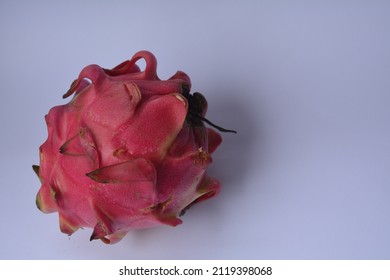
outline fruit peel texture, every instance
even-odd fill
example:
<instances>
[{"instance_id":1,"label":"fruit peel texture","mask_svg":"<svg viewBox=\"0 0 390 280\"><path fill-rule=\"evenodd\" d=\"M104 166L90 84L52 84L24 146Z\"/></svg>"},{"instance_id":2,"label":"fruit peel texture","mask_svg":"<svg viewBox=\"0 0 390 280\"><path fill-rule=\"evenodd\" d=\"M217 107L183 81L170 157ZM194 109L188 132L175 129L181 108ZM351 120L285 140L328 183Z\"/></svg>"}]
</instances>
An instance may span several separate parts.
<instances>
[{"instance_id":1,"label":"fruit peel texture","mask_svg":"<svg viewBox=\"0 0 390 280\"><path fill-rule=\"evenodd\" d=\"M105 69L95 65L85 67L64 96L73 98L66 104L52 108L45 117L48 131L48 138L40 147L40 165L33 167L42 184L36 198L37 207L44 213L58 212L61 232L70 235L80 228L89 228L93 230L90 240L99 239L106 243L112 244L123 238L130 230L154 227L160 225L175 226L183 222L179 217L192 205L215 196L220 192L220 183L206 174L206 170L212 161L212 154L221 143L221 135L211 128L206 128L201 121L192 121L194 117L189 117L190 102L187 97L191 86L190 78L183 72L179 71L167 80L160 80L156 74L157 64L156 58L149 51L140 51L128 60L111 69ZM144 59L147 64L142 72L136 64L139 59ZM205 99L199 114L203 117L208 109Z\"/></svg>"}]
</instances>

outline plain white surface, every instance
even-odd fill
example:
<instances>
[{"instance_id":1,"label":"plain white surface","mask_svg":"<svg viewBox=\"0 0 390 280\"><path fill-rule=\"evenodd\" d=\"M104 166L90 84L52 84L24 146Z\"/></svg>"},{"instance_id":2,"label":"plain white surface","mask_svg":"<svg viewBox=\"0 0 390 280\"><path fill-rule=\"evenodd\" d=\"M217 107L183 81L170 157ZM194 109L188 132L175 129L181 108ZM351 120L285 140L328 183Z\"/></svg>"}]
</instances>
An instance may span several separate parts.
<instances>
[{"instance_id":1,"label":"plain white surface","mask_svg":"<svg viewBox=\"0 0 390 280\"><path fill-rule=\"evenodd\" d=\"M0 198L1 232L0 258L9 259L390 259L390 253L390 30L390 1L98 1L66 1L0 1L0 93L1 112L0 164L1 180ZM159 62L158 71L160 78L167 78L180 68L191 76L194 91L203 92L209 102L208 118L219 125L240 131L237 135L225 134L223 143L215 154L210 173L221 180L224 189L219 197L198 205L186 213L183 224L175 228L164 227L132 232L120 242L111 246L97 241L89 242L90 229L81 230L69 237L59 232L57 214L45 215L35 208L35 195L40 185L30 166L39 163L38 147L47 137L44 116L50 108L64 102L61 97L84 66L93 63L109 68L127 59L140 49L152 50Z\"/></svg>"}]
</instances>

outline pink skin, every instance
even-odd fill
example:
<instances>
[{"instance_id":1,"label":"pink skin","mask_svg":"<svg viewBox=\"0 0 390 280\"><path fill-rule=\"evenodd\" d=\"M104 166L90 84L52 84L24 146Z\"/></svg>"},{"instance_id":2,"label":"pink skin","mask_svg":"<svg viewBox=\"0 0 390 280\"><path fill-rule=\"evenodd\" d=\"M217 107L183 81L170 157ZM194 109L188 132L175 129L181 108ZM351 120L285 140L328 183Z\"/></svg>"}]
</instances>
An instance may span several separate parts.
<instances>
[{"instance_id":1,"label":"pink skin","mask_svg":"<svg viewBox=\"0 0 390 280\"><path fill-rule=\"evenodd\" d=\"M42 185L37 195L37 205L40 210L47 213L58 211L61 231L70 235L81 227L94 228L91 239L100 239L106 243L116 243L130 230L151 227L163 224L175 226L183 222L177 217L194 204L217 195L220 189L219 182L205 174L206 168L212 161L211 155L222 141L220 135L212 129L189 124L186 120L189 103L183 95L183 88L189 89L191 85L189 77L180 71L166 81L161 81L156 74L157 61L151 52L142 51L135 54L131 60L125 62L110 70L94 65L85 67L64 97L74 94L73 98L68 104L52 108L46 117L48 129L48 138L40 148L40 167L36 169ZM141 72L135 62L143 58L146 62L146 69ZM207 103L200 114L204 117L207 107Z\"/></svg>"}]
</instances>

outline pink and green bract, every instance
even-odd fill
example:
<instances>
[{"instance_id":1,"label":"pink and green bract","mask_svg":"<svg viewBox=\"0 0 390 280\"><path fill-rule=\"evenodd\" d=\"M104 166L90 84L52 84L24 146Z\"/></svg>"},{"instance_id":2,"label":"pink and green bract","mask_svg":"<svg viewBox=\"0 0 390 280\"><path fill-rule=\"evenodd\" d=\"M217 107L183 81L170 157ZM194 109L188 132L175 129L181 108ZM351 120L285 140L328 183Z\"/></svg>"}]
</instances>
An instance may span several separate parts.
<instances>
[{"instance_id":1,"label":"pink and green bract","mask_svg":"<svg viewBox=\"0 0 390 280\"><path fill-rule=\"evenodd\" d=\"M100 239L106 243L115 243L125 236L130 230L165 225L175 226L182 223L180 216L192 205L215 196L220 190L220 185L217 180L206 175L206 169L212 161L212 154L222 141L220 135L211 128L206 128L204 124L207 107L206 99L199 93L190 94L191 83L189 77L183 72L179 71L167 80L160 80L156 73L157 61L153 54L147 51L140 51L134 55L132 59L124 62L112 69L104 69L95 64L85 67L63 98L73 96L69 103L52 108L45 117L48 130L48 139L40 146L40 166L33 166L42 184L36 198L37 207L44 213L58 212L60 228L63 233L70 235L80 228L93 228L91 239ZM147 64L143 72L135 63L140 59L144 59Z\"/></svg>"}]
</instances>

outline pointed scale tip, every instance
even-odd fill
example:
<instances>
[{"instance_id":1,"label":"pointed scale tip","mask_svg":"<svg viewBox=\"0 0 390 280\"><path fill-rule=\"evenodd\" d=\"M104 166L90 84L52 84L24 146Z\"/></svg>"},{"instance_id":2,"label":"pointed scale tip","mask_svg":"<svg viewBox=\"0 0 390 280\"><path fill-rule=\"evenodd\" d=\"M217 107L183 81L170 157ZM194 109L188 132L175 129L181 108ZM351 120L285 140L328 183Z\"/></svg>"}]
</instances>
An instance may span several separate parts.
<instances>
[{"instance_id":1,"label":"pointed scale tip","mask_svg":"<svg viewBox=\"0 0 390 280\"><path fill-rule=\"evenodd\" d=\"M109 239L105 237L98 237L92 234L90 238L90 242L91 241L99 239L104 243L107 244L111 244L111 243L110 239Z\"/></svg>"},{"instance_id":2,"label":"pointed scale tip","mask_svg":"<svg viewBox=\"0 0 390 280\"><path fill-rule=\"evenodd\" d=\"M90 238L90 241L97 240L95 239L99 239L106 244L110 244L111 242L109 241L111 240L106 237L106 233L103 229L101 225L101 224L97 223L95 227L93 232Z\"/></svg>"},{"instance_id":3,"label":"pointed scale tip","mask_svg":"<svg viewBox=\"0 0 390 280\"><path fill-rule=\"evenodd\" d=\"M97 240L95 239L99 239L101 238L97 235L99 234L96 234L94 231L90 237L90 241Z\"/></svg>"},{"instance_id":4,"label":"pointed scale tip","mask_svg":"<svg viewBox=\"0 0 390 280\"><path fill-rule=\"evenodd\" d=\"M42 208L41 195L40 197L39 192L36 197L36 201L34 202L36 202L36 206L40 211L44 212Z\"/></svg>"},{"instance_id":5,"label":"pointed scale tip","mask_svg":"<svg viewBox=\"0 0 390 280\"><path fill-rule=\"evenodd\" d=\"M135 181L149 181L153 183L155 182L156 173L154 165L149 161L143 158L136 158L134 159L115 164L99 168L88 173L85 175L93 180L100 183L127 183ZM134 170L134 172L128 172L128 170Z\"/></svg>"},{"instance_id":6,"label":"pointed scale tip","mask_svg":"<svg viewBox=\"0 0 390 280\"><path fill-rule=\"evenodd\" d=\"M35 172L39 179L40 175L39 177L40 166L38 165L32 165L32 168L34 172Z\"/></svg>"},{"instance_id":7,"label":"pointed scale tip","mask_svg":"<svg viewBox=\"0 0 390 280\"><path fill-rule=\"evenodd\" d=\"M57 206L55 205L50 201L46 200L43 198L41 193L42 189L37 193L35 202L38 209L39 210L44 213L48 214L57 211Z\"/></svg>"},{"instance_id":8,"label":"pointed scale tip","mask_svg":"<svg viewBox=\"0 0 390 280\"><path fill-rule=\"evenodd\" d=\"M127 233L128 232L116 232L116 233L106 236L100 237L96 234L93 233L90 238L90 241L97 240L95 239L100 239L103 243L111 245L116 243L122 239Z\"/></svg>"},{"instance_id":9,"label":"pointed scale tip","mask_svg":"<svg viewBox=\"0 0 390 280\"><path fill-rule=\"evenodd\" d=\"M92 234L90 238L90 241L97 240L99 239L106 244L110 244L110 240L108 238L104 237L99 237L96 235Z\"/></svg>"},{"instance_id":10,"label":"pointed scale tip","mask_svg":"<svg viewBox=\"0 0 390 280\"><path fill-rule=\"evenodd\" d=\"M80 144L79 139L79 135L83 132L80 132L74 136L70 138L60 146L59 150L59 154L60 153L64 155L79 156L83 156L86 154L85 153L82 146Z\"/></svg>"},{"instance_id":11,"label":"pointed scale tip","mask_svg":"<svg viewBox=\"0 0 390 280\"><path fill-rule=\"evenodd\" d=\"M77 79L73 81L69 89L62 97L64 99L68 97L73 94L76 89L76 88L78 85L78 79Z\"/></svg>"},{"instance_id":12,"label":"pointed scale tip","mask_svg":"<svg viewBox=\"0 0 390 280\"><path fill-rule=\"evenodd\" d=\"M61 212L59 215L59 223L61 232L62 232L70 236L71 235L79 229L80 227L76 225L62 214Z\"/></svg>"}]
</instances>

